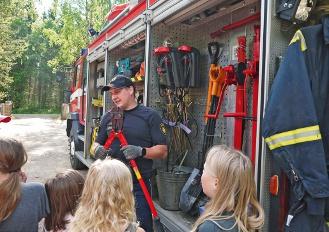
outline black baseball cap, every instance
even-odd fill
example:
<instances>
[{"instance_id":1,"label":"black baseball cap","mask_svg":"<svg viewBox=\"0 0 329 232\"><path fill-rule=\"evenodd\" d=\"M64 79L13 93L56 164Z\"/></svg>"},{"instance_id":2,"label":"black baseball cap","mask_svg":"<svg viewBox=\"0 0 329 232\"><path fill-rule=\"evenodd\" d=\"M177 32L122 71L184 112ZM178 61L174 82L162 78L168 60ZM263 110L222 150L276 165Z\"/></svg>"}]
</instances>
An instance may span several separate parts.
<instances>
[{"instance_id":1,"label":"black baseball cap","mask_svg":"<svg viewBox=\"0 0 329 232\"><path fill-rule=\"evenodd\" d=\"M110 90L112 88L122 88L126 87L133 86L133 84L132 80L128 77L124 75L117 75L113 77L108 85L103 87L101 92Z\"/></svg>"}]
</instances>

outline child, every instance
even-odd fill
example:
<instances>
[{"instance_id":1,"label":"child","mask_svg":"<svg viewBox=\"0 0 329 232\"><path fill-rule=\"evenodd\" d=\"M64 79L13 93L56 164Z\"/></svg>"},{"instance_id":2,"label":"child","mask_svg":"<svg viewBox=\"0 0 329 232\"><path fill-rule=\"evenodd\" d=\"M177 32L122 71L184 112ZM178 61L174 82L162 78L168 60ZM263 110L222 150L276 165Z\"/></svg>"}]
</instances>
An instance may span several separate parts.
<instances>
[{"instance_id":1,"label":"child","mask_svg":"<svg viewBox=\"0 0 329 232\"><path fill-rule=\"evenodd\" d=\"M117 232L134 231L141 232L145 231L139 227L136 222L135 205L133 194L133 186L131 174L129 169L125 164L118 160L105 159L104 161L98 160L91 165L86 178L85 186L82 193L81 200L73 220L69 226L69 231L72 232L92 231L99 232L106 231Z\"/></svg>"},{"instance_id":2,"label":"child","mask_svg":"<svg viewBox=\"0 0 329 232\"><path fill-rule=\"evenodd\" d=\"M210 199L207 204L204 212L196 222L192 231L197 232L228 231L235 232L242 231L244 232L253 231L261 228L264 222L264 212L256 198L255 187L252 165L248 157L243 154L239 151L231 149L223 145L218 145L212 147L208 152L201 180L203 191Z\"/></svg>"},{"instance_id":3,"label":"child","mask_svg":"<svg viewBox=\"0 0 329 232\"><path fill-rule=\"evenodd\" d=\"M51 231L57 232L62 231L66 231L66 226L71 220L74 214L78 204L79 199L81 195L84 184L84 178L78 171L72 170L68 170L58 174L53 178L48 180L45 185L50 205L50 214L46 217L45 222L45 226L46 230Z\"/></svg>"},{"instance_id":4,"label":"child","mask_svg":"<svg viewBox=\"0 0 329 232\"><path fill-rule=\"evenodd\" d=\"M12 139L0 139L0 217L0 231L31 232L38 231L38 222L49 213L49 208L47 196L45 190L44 185L40 183L23 183L25 176L21 169L27 160L27 155L23 146L20 142Z\"/></svg>"}]
</instances>

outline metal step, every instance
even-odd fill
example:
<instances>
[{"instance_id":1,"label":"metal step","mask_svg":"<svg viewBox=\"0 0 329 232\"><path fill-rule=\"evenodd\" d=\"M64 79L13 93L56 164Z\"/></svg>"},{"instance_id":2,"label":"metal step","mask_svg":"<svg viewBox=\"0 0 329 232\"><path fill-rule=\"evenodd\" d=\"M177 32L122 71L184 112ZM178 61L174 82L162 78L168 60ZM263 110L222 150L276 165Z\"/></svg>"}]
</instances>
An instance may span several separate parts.
<instances>
[{"instance_id":1,"label":"metal step","mask_svg":"<svg viewBox=\"0 0 329 232\"><path fill-rule=\"evenodd\" d=\"M75 154L78 159L85 165L89 168L91 165L95 160L91 158L84 158L84 154L83 151L75 151Z\"/></svg>"},{"instance_id":2,"label":"metal step","mask_svg":"<svg viewBox=\"0 0 329 232\"><path fill-rule=\"evenodd\" d=\"M159 215L161 223L166 227L168 231L173 232L187 232L191 231L192 226L196 219L192 217L181 211L171 211L163 209L159 204L160 203L156 200L155 199L154 204L156 209Z\"/></svg>"}]
</instances>

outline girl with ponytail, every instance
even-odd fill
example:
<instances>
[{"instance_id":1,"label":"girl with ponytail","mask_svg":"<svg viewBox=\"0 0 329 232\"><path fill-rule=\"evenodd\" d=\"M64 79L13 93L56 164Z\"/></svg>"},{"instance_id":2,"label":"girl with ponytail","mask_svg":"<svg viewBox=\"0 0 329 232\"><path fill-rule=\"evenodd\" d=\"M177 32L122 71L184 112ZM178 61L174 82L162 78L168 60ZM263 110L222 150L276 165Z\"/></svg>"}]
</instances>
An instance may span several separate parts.
<instances>
[{"instance_id":1,"label":"girl with ponytail","mask_svg":"<svg viewBox=\"0 0 329 232\"><path fill-rule=\"evenodd\" d=\"M203 191L210 199L205 208L204 212L196 222L192 230L194 232L219 232L223 231L238 232L248 232L258 230L263 226L264 220L264 212L256 197L255 186L253 175L253 170L251 162L248 157L241 152L230 148L224 145L218 145L213 147L208 151L201 180Z\"/></svg>"},{"instance_id":2,"label":"girl with ponytail","mask_svg":"<svg viewBox=\"0 0 329 232\"><path fill-rule=\"evenodd\" d=\"M20 168L27 162L27 154L22 144L16 140L10 139L0 139L0 231L14 231L18 232L22 231L26 232L31 231L38 231L38 222L48 214L49 210L48 201L45 190L44 185L39 183L23 183L26 179L25 175Z\"/></svg>"}]
</instances>

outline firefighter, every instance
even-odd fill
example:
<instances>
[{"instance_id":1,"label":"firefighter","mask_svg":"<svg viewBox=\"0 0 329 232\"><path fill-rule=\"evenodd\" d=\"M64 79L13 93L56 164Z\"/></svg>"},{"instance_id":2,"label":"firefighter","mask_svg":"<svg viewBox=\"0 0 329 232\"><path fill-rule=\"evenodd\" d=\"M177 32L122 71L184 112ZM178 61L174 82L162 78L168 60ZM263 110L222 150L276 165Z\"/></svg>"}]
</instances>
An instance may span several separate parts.
<instances>
[{"instance_id":1,"label":"firefighter","mask_svg":"<svg viewBox=\"0 0 329 232\"><path fill-rule=\"evenodd\" d=\"M329 16L325 16L321 24L302 28L297 31L289 45L284 59L273 83L266 109L263 124L263 135L268 146L272 152L275 160L285 172L291 182L291 193L285 231L323 231L324 225L325 202L329 196L329 184L327 170L329 158L329 123L328 119L329 109Z\"/></svg>"},{"instance_id":2,"label":"firefighter","mask_svg":"<svg viewBox=\"0 0 329 232\"><path fill-rule=\"evenodd\" d=\"M135 88L131 79L123 75L117 75L110 81L109 85L103 87L102 91L109 91L113 103L123 111L123 132L129 145L120 149L120 144L118 140L114 141L109 150L106 150L103 146L107 140L110 122L111 122L111 111L107 112L102 119L97 137L94 144L94 148L95 158L99 158L104 159L107 155L120 160L127 164L128 160L135 159L140 170L143 178L148 188L151 193L151 184L150 179L153 172L152 169L153 159L161 159L166 158L167 154L166 135L166 129L159 114L154 110L145 106L138 104L135 98ZM137 217L141 224L141 227L147 232L153 231L153 227L152 216L150 210L143 193L135 176L133 174L133 180L134 184L133 189L136 202L136 211Z\"/></svg>"}]
</instances>

